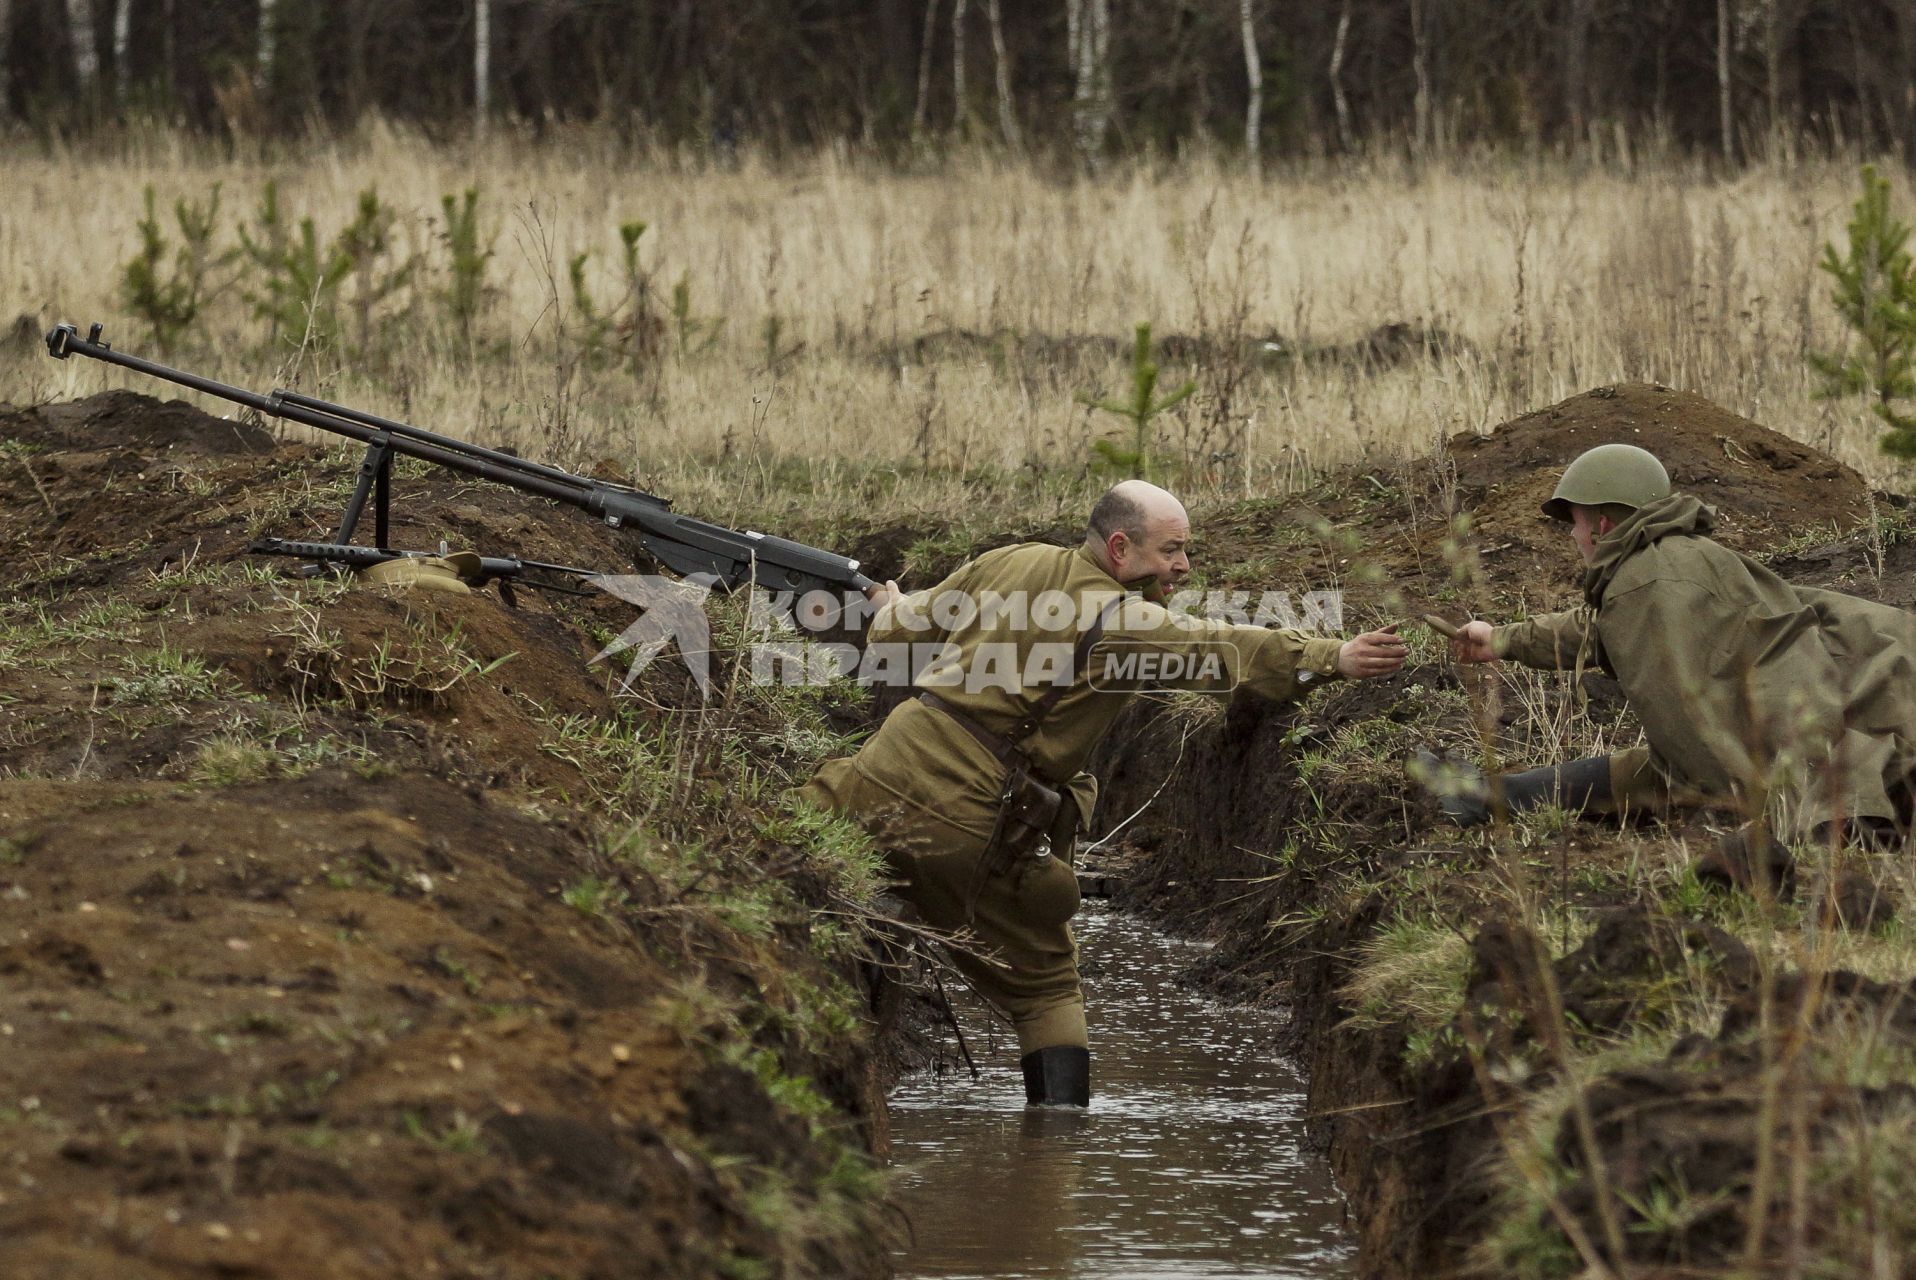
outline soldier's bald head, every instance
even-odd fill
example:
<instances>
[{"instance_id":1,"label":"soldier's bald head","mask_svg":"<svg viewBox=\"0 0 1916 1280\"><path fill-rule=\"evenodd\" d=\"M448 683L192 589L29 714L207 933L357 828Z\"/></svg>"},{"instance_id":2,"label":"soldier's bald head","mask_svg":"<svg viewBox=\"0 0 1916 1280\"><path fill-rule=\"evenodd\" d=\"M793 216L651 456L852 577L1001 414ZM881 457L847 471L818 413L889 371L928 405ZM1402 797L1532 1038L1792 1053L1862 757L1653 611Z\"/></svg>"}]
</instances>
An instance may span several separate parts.
<instances>
[{"instance_id":1,"label":"soldier's bald head","mask_svg":"<svg viewBox=\"0 0 1916 1280\"><path fill-rule=\"evenodd\" d=\"M1166 490L1142 480L1128 480L1114 486L1099 499L1089 518L1085 548L1111 576L1124 585L1142 589L1149 598L1162 599L1190 572L1188 517L1181 502Z\"/></svg>"},{"instance_id":2,"label":"soldier's bald head","mask_svg":"<svg viewBox=\"0 0 1916 1280\"><path fill-rule=\"evenodd\" d=\"M1102 545L1113 533L1123 532L1133 541L1142 540L1151 528L1169 522L1184 524L1189 522L1183 504L1167 490L1143 480L1133 479L1120 482L1106 492L1093 507L1088 522L1087 541Z\"/></svg>"}]
</instances>

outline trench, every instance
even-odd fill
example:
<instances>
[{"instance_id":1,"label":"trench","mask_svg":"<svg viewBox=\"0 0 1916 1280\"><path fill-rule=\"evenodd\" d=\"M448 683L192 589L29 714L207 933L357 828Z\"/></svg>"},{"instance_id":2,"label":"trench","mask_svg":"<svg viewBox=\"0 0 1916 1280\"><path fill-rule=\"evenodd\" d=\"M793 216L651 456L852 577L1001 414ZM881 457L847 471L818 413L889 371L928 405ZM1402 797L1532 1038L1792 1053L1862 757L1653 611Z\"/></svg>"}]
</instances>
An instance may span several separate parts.
<instances>
[{"instance_id":1,"label":"trench","mask_svg":"<svg viewBox=\"0 0 1916 1280\"><path fill-rule=\"evenodd\" d=\"M1343 1203L1327 1161L1306 1142L1305 1083L1298 1069L1274 1050L1283 1020L1275 1011L1218 1004L1176 982L1206 945L1170 938L1136 918L1094 906L1076 921L1093 1041L1094 1099L1089 1112L1024 1108L1015 1041L967 994L951 994L982 1075L923 1073L903 1080L890 1099L894 1194L912 1229L894 1261L904 1277L1264 1277L1309 1280L1355 1274Z\"/></svg>"}]
</instances>

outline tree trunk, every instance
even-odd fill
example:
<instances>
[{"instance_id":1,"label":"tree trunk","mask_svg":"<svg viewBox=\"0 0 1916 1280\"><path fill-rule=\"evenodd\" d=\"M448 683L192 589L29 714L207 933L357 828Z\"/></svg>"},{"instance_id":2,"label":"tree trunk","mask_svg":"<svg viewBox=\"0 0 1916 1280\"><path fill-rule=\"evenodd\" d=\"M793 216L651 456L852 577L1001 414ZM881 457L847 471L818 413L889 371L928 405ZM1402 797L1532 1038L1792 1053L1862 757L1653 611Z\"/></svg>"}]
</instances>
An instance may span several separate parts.
<instances>
[{"instance_id":1,"label":"tree trunk","mask_svg":"<svg viewBox=\"0 0 1916 1280\"><path fill-rule=\"evenodd\" d=\"M993 46L997 101L1000 133L1006 145L1015 149L1021 147L1021 136L1012 99L1010 60L1001 24L1001 0L987 0L987 15Z\"/></svg>"},{"instance_id":2,"label":"tree trunk","mask_svg":"<svg viewBox=\"0 0 1916 1280\"><path fill-rule=\"evenodd\" d=\"M1411 0L1410 7L1413 41L1413 54L1412 63L1415 87L1413 104L1414 154L1422 159L1429 151L1431 127L1431 97L1429 75L1429 55L1422 0Z\"/></svg>"},{"instance_id":3,"label":"tree trunk","mask_svg":"<svg viewBox=\"0 0 1916 1280\"><path fill-rule=\"evenodd\" d=\"M912 132L914 141L922 139L927 125L938 0L926 0L924 27L920 51L916 100L913 117Z\"/></svg>"},{"instance_id":4,"label":"tree trunk","mask_svg":"<svg viewBox=\"0 0 1916 1280\"><path fill-rule=\"evenodd\" d=\"M1867 55L1868 39L1853 7L1846 10L1853 52L1856 105L1856 143L1865 149L1873 146L1873 121L1875 114L1872 105L1872 87L1869 60ZM1886 107L1885 116L1891 116L1894 112Z\"/></svg>"},{"instance_id":5,"label":"tree trunk","mask_svg":"<svg viewBox=\"0 0 1916 1280\"><path fill-rule=\"evenodd\" d=\"M344 35L343 39L345 64L344 81L344 95L348 119L356 120L365 112L369 93L369 78L366 59L373 0L352 0L346 7Z\"/></svg>"},{"instance_id":6,"label":"tree trunk","mask_svg":"<svg viewBox=\"0 0 1916 1280\"><path fill-rule=\"evenodd\" d=\"M1076 83L1074 87L1074 116L1080 151L1089 165L1096 167L1101 157L1111 112L1111 84L1109 62L1110 25L1109 0L1081 0L1076 32Z\"/></svg>"},{"instance_id":7,"label":"tree trunk","mask_svg":"<svg viewBox=\"0 0 1916 1280\"><path fill-rule=\"evenodd\" d=\"M178 97L176 0L162 0L161 22L162 26L162 90L165 101L171 106L177 104Z\"/></svg>"},{"instance_id":8,"label":"tree trunk","mask_svg":"<svg viewBox=\"0 0 1916 1280\"><path fill-rule=\"evenodd\" d=\"M1780 11L1780 0L1764 0L1765 46L1765 84L1769 151L1773 155L1780 149L1783 138L1782 105L1782 15Z\"/></svg>"},{"instance_id":9,"label":"tree trunk","mask_svg":"<svg viewBox=\"0 0 1916 1280\"><path fill-rule=\"evenodd\" d=\"M1084 0L1066 0L1067 38L1067 69L1074 88L1078 81L1081 73L1080 61L1082 52L1081 35Z\"/></svg>"},{"instance_id":10,"label":"tree trunk","mask_svg":"<svg viewBox=\"0 0 1916 1280\"><path fill-rule=\"evenodd\" d=\"M1354 141L1351 125L1349 103L1342 83L1341 74L1351 19L1350 0L1343 0L1334 40L1329 66L1329 78L1332 89L1340 143L1345 153L1354 152Z\"/></svg>"},{"instance_id":11,"label":"tree trunk","mask_svg":"<svg viewBox=\"0 0 1916 1280\"><path fill-rule=\"evenodd\" d=\"M98 74L98 53L93 22L93 9L91 0L65 0L76 78L82 94L91 89Z\"/></svg>"},{"instance_id":12,"label":"tree trunk","mask_svg":"<svg viewBox=\"0 0 1916 1280\"><path fill-rule=\"evenodd\" d=\"M12 0L0 0L0 119L5 119L9 113L11 79L10 75L11 69L8 59L9 52L12 10Z\"/></svg>"},{"instance_id":13,"label":"tree trunk","mask_svg":"<svg viewBox=\"0 0 1916 1280\"><path fill-rule=\"evenodd\" d=\"M1564 81L1566 129L1573 145L1579 145L1585 140L1589 97L1588 88L1588 42L1593 0L1571 0L1564 46Z\"/></svg>"},{"instance_id":14,"label":"tree trunk","mask_svg":"<svg viewBox=\"0 0 1916 1280\"><path fill-rule=\"evenodd\" d=\"M1253 0L1240 0L1240 21L1248 84L1248 99L1246 113L1245 146L1251 172L1254 178L1261 175L1261 143L1262 77L1261 60L1255 33Z\"/></svg>"},{"instance_id":15,"label":"tree trunk","mask_svg":"<svg viewBox=\"0 0 1916 1280\"><path fill-rule=\"evenodd\" d=\"M256 59L258 82L265 87L272 84L274 60L276 55L276 29L274 20L277 0L259 0Z\"/></svg>"},{"instance_id":16,"label":"tree trunk","mask_svg":"<svg viewBox=\"0 0 1916 1280\"><path fill-rule=\"evenodd\" d=\"M952 61L953 69L954 114L953 119L954 130L961 136L968 134L969 116L966 87L966 53L964 23L968 7L968 0L955 0L952 21L953 43Z\"/></svg>"},{"instance_id":17,"label":"tree trunk","mask_svg":"<svg viewBox=\"0 0 1916 1280\"><path fill-rule=\"evenodd\" d=\"M491 0L474 0L474 137L483 140L486 134L490 108Z\"/></svg>"},{"instance_id":18,"label":"tree trunk","mask_svg":"<svg viewBox=\"0 0 1916 1280\"><path fill-rule=\"evenodd\" d=\"M122 103L126 101L130 86L130 35L132 0L116 0L112 34L116 100Z\"/></svg>"},{"instance_id":19,"label":"tree trunk","mask_svg":"<svg viewBox=\"0 0 1916 1280\"><path fill-rule=\"evenodd\" d=\"M1731 48L1731 23L1730 0L1717 0L1717 64L1719 107L1719 121L1722 154L1726 161L1733 161L1735 153L1734 122L1732 113Z\"/></svg>"}]
</instances>

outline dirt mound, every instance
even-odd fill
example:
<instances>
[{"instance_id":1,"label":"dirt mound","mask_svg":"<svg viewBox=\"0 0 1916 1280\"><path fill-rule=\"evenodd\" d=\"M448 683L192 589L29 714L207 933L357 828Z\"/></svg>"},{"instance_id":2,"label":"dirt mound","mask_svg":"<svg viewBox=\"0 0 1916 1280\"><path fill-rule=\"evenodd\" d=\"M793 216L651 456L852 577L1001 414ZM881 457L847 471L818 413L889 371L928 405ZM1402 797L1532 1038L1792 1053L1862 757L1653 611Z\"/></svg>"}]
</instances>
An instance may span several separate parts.
<instances>
[{"instance_id":1,"label":"dirt mound","mask_svg":"<svg viewBox=\"0 0 1916 1280\"><path fill-rule=\"evenodd\" d=\"M1798 549L1793 547L1772 559L1771 566L1784 579L1804 585L1825 587L1863 596L1907 610L1916 610L1916 506L1905 494L1876 494L1877 518L1874 524L1861 527L1845 536Z\"/></svg>"},{"instance_id":2,"label":"dirt mound","mask_svg":"<svg viewBox=\"0 0 1916 1280\"><path fill-rule=\"evenodd\" d=\"M180 453L212 456L261 455L272 452L277 444L272 432L247 422L216 418L181 400L163 402L129 390L112 390L76 402L42 405L8 416L5 435L45 449L86 450L117 447L167 454Z\"/></svg>"},{"instance_id":3,"label":"dirt mound","mask_svg":"<svg viewBox=\"0 0 1916 1280\"><path fill-rule=\"evenodd\" d=\"M328 542L332 537L357 467L315 444L279 444L259 427L213 418L182 402L163 403L128 392L107 392L79 402L0 413L0 582L23 592L122 586L176 565L229 562L258 536ZM444 540L455 548L621 572L652 562L635 536L503 487L481 486L401 460L393 485L391 545L428 551ZM372 514L369 509L357 540L368 541Z\"/></svg>"},{"instance_id":4,"label":"dirt mound","mask_svg":"<svg viewBox=\"0 0 1916 1280\"><path fill-rule=\"evenodd\" d=\"M1737 415L1697 395L1654 384L1625 384L1598 388L1502 424L1488 435L1458 435L1449 440L1461 507L1471 512L1484 545L1538 546L1561 552L1563 535L1538 509L1552 492L1564 466L1587 449L1606 443L1634 444L1652 451L1665 465L1675 486L1700 498L1720 512L1719 538L1745 552L1764 550L1807 528L1824 527L1836 535L1867 519L1869 490L1861 475L1820 451Z\"/></svg>"},{"instance_id":5,"label":"dirt mound","mask_svg":"<svg viewBox=\"0 0 1916 1280\"><path fill-rule=\"evenodd\" d=\"M1875 598L1899 600L1911 590L1906 567L1916 552L1891 545L1882 573L1857 550L1868 537L1871 494L1863 477L1825 454L1723 409L1692 393L1636 384L1598 388L1503 424L1486 435L1455 435L1441 456L1333 476L1299 497L1243 502L1194 514L1199 566L1211 588L1341 589L1349 616L1395 592L1405 599L1390 609L1451 611L1460 604L1485 616L1568 606L1579 598L1583 570L1567 531L1540 511L1570 459L1600 443L1623 442L1646 446L1664 460L1676 485L1713 505L1722 517L1714 537L1755 559L1815 546L1818 556L1793 576ZM1469 555L1459 555L1451 525L1456 514L1470 517ZM1888 497L1877 498L1883 521L1907 521Z\"/></svg>"},{"instance_id":6,"label":"dirt mound","mask_svg":"<svg viewBox=\"0 0 1916 1280\"><path fill-rule=\"evenodd\" d=\"M420 777L374 781L335 771L296 781L188 795L151 787L0 783L0 805L15 863L0 870L6 1053L0 1056L0 1087L9 1108L10 1193L0 1205L0 1271L41 1275L57 1253L79 1274L427 1275L438 1271L615 1275L631 1257L697 1256L717 1222L710 1192L676 1174L673 1136L700 1068L643 1013L668 980L606 923L589 928L553 891L578 876L581 837L488 803L483 793ZM740 1131L767 1120L745 1104ZM768 1131L755 1154L769 1155L781 1139Z\"/></svg>"},{"instance_id":7,"label":"dirt mound","mask_svg":"<svg viewBox=\"0 0 1916 1280\"><path fill-rule=\"evenodd\" d=\"M636 616L612 596L411 594L294 573L294 562L245 555L253 537L329 538L357 460L143 397L119 393L0 415L0 1130L7 1135L9 1175L0 1193L0 1276L546 1276L875 1275L885 1271L874 1193L859 1148L883 1142L874 1068L856 1018L860 977L849 932L812 935L817 910L857 911L837 867L796 835L777 800L818 732L789 698L773 709L728 694L729 663L708 706L678 661L656 663L627 700L589 659ZM644 561L632 536L550 503L403 463L394 483L394 545L459 547L618 571Z\"/></svg>"}]
</instances>

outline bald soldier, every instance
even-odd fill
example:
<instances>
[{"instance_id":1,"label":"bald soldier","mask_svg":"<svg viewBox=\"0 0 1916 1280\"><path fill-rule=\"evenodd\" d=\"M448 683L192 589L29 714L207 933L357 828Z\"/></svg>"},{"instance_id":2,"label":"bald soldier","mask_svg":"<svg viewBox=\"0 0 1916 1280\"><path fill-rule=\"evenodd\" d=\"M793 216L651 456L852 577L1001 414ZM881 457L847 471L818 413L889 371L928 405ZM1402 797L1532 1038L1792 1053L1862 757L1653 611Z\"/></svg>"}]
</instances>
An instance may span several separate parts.
<instances>
[{"instance_id":1,"label":"bald soldier","mask_svg":"<svg viewBox=\"0 0 1916 1280\"><path fill-rule=\"evenodd\" d=\"M1885 838L1909 831L1916 766L1916 615L1841 593L1790 585L1765 567L1712 541L1713 513L1694 497L1674 492L1661 462L1640 447L1614 443L1591 449L1570 463L1543 511L1566 527L1586 567L1583 607L1502 627L1471 621L1452 642L1460 660L1479 663L1505 657L1546 669L1595 664L1616 677L1642 725L1647 747L1504 776L1504 795L1513 810L1550 802L1590 812L1691 802L1730 803L1786 839ZM1461 821L1485 819L1482 801L1451 799L1445 805Z\"/></svg>"},{"instance_id":2,"label":"bald soldier","mask_svg":"<svg viewBox=\"0 0 1916 1280\"><path fill-rule=\"evenodd\" d=\"M1090 1094L1088 1037L1071 919L1081 905L1071 854L1093 811L1097 784L1081 767L1133 693L1147 682L1218 691L1240 686L1274 700L1294 697L1313 680L1386 676L1404 662L1405 644L1388 630L1348 640L1200 619L1172 612L1162 603L1190 570L1188 516L1174 495L1140 480L1111 488L1094 506L1084 542L1075 548L1026 543L981 555L926 592L901 597L894 582L877 588L867 647L935 644L945 657L912 678L916 696L898 706L855 756L827 762L804 790L813 801L856 818L873 833L905 895L931 926L969 935L978 945L954 952L954 963L1017 1031L1028 1103L1087 1106Z\"/></svg>"}]
</instances>

